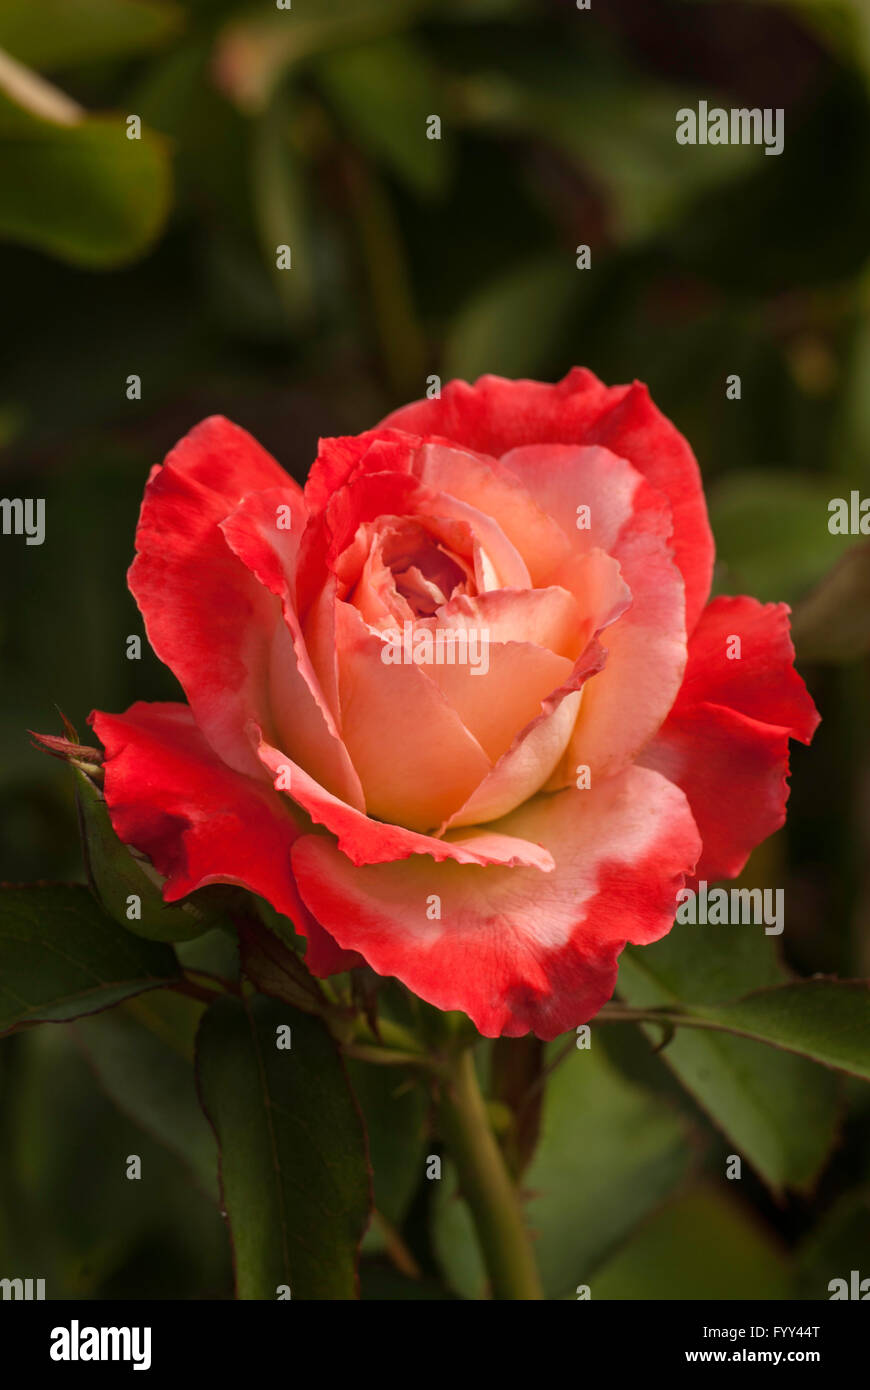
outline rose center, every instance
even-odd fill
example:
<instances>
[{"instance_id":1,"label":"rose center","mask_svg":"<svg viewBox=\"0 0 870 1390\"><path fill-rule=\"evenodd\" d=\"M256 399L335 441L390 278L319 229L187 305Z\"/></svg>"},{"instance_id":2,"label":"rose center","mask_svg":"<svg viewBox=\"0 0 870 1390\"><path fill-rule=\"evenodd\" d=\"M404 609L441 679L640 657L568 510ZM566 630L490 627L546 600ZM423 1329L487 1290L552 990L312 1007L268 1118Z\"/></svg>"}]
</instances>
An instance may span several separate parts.
<instances>
[{"instance_id":1,"label":"rose center","mask_svg":"<svg viewBox=\"0 0 870 1390\"><path fill-rule=\"evenodd\" d=\"M469 592L469 571L449 550L421 526L416 525L385 533L382 537L381 552L384 564L392 574L397 593L406 601L415 616L430 616L457 592Z\"/></svg>"}]
</instances>

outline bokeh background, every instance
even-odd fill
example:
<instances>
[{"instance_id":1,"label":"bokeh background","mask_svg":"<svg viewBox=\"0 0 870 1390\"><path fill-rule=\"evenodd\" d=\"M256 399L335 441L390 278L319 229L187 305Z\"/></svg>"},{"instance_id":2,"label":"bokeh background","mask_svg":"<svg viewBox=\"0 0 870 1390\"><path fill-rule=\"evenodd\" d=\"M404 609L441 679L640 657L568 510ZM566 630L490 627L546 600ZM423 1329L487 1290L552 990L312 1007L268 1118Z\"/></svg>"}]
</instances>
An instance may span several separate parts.
<instances>
[{"instance_id":1,"label":"bokeh background","mask_svg":"<svg viewBox=\"0 0 870 1390\"><path fill-rule=\"evenodd\" d=\"M811 749L794 752L789 824L752 858L745 881L785 888L787 930L733 987L760 982L775 945L793 971L870 976L869 543L827 532L828 499L870 487L870 8L861 0L595 0L587 13L568 0L297 0L290 14L263 0L0 0L0 48L30 72L15 101L0 67L0 301L4 326L0 380L0 492L47 499L47 537L41 548L0 537L0 878L16 882L83 877L67 770L32 749L26 729L60 732L58 706L83 732L88 711L180 694L152 655L126 660L126 638L143 630L124 583L146 471L199 419L217 411L248 428L301 480L323 435L357 432L424 391L428 374L559 377L578 362L612 383L640 378L692 443L703 470L718 549L716 589L792 603L799 663L825 719ZM732 1055L683 1060L655 1052L635 1028L608 1026L580 1085L554 1077L542 1145L528 1182L545 1188L565 1247L548 1255L555 1294L591 1280L595 1297L827 1297L827 1280L870 1265L870 1109L867 1088L751 1044ZM160 1031L128 1005L119 1022L45 1027L0 1043L0 1276L48 1275L52 1297L227 1297L230 1259L214 1197L169 1122L99 1060ZM373 1236L363 1282L368 1297L474 1295L480 1283L459 1204L421 1179L427 1143L424 1097L379 1095L374 1080L367 1106L405 1119L402 1154L384 1148L381 1200L413 1261L401 1274ZM678 147L674 112L703 98L712 104L785 108L785 153L768 158L760 147ZM35 73L84 110L49 125L37 113L62 101ZM127 1183L119 1155L142 1153L150 1181ZM722 1181L727 1154L745 1155L740 1182ZM275 268L277 245L292 247L292 271ZM180 1026L166 1042L181 1057L190 1041ZM142 140L125 138L127 115L142 117ZM576 269L576 246L591 246L592 269ZM429 115L441 116L442 140L424 138ZM728 375L741 376L741 400L726 399ZM141 400L127 399L129 375L141 377Z\"/></svg>"}]
</instances>

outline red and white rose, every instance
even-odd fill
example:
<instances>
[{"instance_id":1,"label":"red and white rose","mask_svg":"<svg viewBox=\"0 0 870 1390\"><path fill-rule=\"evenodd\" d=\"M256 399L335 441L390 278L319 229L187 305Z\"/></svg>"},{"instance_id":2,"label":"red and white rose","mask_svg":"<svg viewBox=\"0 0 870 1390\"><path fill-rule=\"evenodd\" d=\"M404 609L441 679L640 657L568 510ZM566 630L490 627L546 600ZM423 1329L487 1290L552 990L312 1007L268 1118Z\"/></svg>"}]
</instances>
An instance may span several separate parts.
<instances>
[{"instance_id":1,"label":"red and white rose","mask_svg":"<svg viewBox=\"0 0 870 1390\"><path fill-rule=\"evenodd\" d=\"M708 599L714 553L699 472L689 445L638 384L610 388L578 368L556 385L489 377L447 385L440 398L409 405L359 437L324 440L303 491L244 430L219 417L200 423L152 473L145 492L130 583L155 651L180 680L189 703L135 704L124 714L90 716L106 753L105 793L116 832L155 863L171 902L208 883L238 883L267 900L307 937L307 964L319 976L366 962L440 1008L465 1010L484 1034L553 1036L592 1017L613 991L621 948L656 941L672 926L677 892L693 875L711 880L739 873L751 849L784 821L789 737L809 742L819 718L793 663L786 608L745 597ZM383 659L395 635L486 635L486 663Z\"/></svg>"}]
</instances>

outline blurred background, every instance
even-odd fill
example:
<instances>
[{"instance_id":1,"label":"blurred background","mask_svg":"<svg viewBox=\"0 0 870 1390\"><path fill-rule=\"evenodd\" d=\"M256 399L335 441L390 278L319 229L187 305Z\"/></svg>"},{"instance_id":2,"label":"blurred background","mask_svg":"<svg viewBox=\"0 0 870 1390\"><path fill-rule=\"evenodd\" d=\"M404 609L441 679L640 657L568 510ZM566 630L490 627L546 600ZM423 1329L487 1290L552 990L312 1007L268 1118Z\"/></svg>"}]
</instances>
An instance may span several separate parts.
<instances>
[{"instance_id":1,"label":"blurred background","mask_svg":"<svg viewBox=\"0 0 870 1390\"><path fill-rule=\"evenodd\" d=\"M0 877L14 882L82 878L67 770L32 750L26 729L60 733L58 706L84 733L87 712L180 693L152 655L126 660L126 636L144 631L124 582L146 472L196 421L217 411L245 426L302 481L322 435L357 432L426 390L426 379L494 373L554 380L581 363L612 384L639 378L691 442L703 470L718 549L716 589L792 603L799 663L825 719L811 749L794 751L789 825L754 856L745 880L786 888L786 964L802 973L870 974L869 543L828 533L828 499L870 488L870 9L864 0L594 0L590 12L564 0L295 0L289 13L260 0L0 0L0 135L0 297L4 326L0 383L0 492L46 499L46 543L0 537ZM566 1293L586 1276L600 1297L827 1297L826 1280L870 1263L870 1112L865 1087L788 1073L809 1109L772 1115L765 1089L781 1094L779 1072L756 1085L763 1050L748 1044L739 1121L675 1084L671 1068L634 1029L607 1027L586 1096L554 1088L548 1131L553 1171L562 1173L561 1217L586 1243L561 1255ZM0 1043L0 1275L50 1275L54 1297L226 1297L232 1287L228 1251L212 1195L141 1109L113 1106L94 1023L29 1032ZM415 1253L418 1297L474 1296L476 1278L458 1206L394 1175L392 1218ZM676 110L709 104L785 108L785 153L768 158L761 147L680 147L674 139ZM364 1286L372 1297L404 1296L375 1241ZM146 1151L159 1182L129 1184L115 1155ZM425 1106L414 1094L404 1100L413 1155L425 1140ZM722 1184L726 1154L749 1154L740 1184ZM292 270L276 269L277 246L291 247ZM591 247L591 270L576 269L578 245ZM441 140L425 138L431 115L441 117ZM128 116L141 118L141 140L127 139ZM741 399L725 397L730 375L741 377ZM171 1043L181 1057L190 1040L180 1026ZM145 1026L128 1005L123 1027Z\"/></svg>"}]
</instances>

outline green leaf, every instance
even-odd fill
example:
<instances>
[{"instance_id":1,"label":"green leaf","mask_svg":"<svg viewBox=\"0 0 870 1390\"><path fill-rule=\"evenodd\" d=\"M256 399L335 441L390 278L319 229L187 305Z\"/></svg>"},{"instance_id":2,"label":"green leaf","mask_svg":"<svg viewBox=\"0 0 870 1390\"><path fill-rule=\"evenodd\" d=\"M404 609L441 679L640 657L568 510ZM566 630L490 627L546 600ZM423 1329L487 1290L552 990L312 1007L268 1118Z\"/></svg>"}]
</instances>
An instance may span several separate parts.
<instances>
[{"instance_id":1,"label":"green leaf","mask_svg":"<svg viewBox=\"0 0 870 1390\"><path fill-rule=\"evenodd\" d=\"M237 924L240 961L243 972L259 992L286 1003L305 1012L323 1014L328 1010L329 1004L318 982L310 973L299 955L286 942L267 926L250 918L240 919Z\"/></svg>"},{"instance_id":2,"label":"green leaf","mask_svg":"<svg viewBox=\"0 0 870 1390\"><path fill-rule=\"evenodd\" d=\"M787 1187L803 1189L811 1185L825 1161L835 1138L838 1109L836 1078L807 1059L723 1032L682 1028L665 1046L661 1055L700 1106L776 1193ZM633 1007L683 1005L699 1013L715 1013L719 1007L752 991L789 982L779 963L772 939L759 927L737 924L714 926L675 924L668 937L648 947L627 949L621 957L617 991ZM645 1025L647 1035L659 1042L661 1028Z\"/></svg>"},{"instance_id":3,"label":"green leaf","mask_svg":"<svg viewBox=\"0 0 870 1390\"><path fill-rule=\"evenodd\" d=\"M415 1192L423 1177L428 1097L423 1087L415 1081L411 1082L393 1068L350 1060L347 1065L350 1081L364 1118L373 1173L375 1207L395 1227L401 1226ZM366 1250L377 1248L382 1244L382 1232L373 1224L366 1242Z\"/></svg>"},{"instance_id":4,"label":"green leaf","mask_svg":"<svg viewBox=\"0 0 870 1390\"><path fill-rule=\"evenodd\" d=\"M594 1034L590 1050L574 1049L549 1080L544 1102L541 1135L534 1157L523 1178L524 1188L533 1194L526 1209L529 1224L537 1234L536 1249L546 1295L552 1298L571 1297L578 1284L589 1283L595 1269L642 1219L665 1199L685 1176L691 1161L686 1125L676 1112L648 1093L624 1080L596 1044ZM565 1045L561 1039L550 1047L549 1060Z\"/></svg>"},{"instance_id":5,"label":"green leaf","mask_svg":"<svg viewBox=\"0 0 870 1390\"><path fill-rule=\"evenodd\" d=\"M523 1190L531 1194L526 1209L547 1299L570 1299L578 1284L589 1283L596 1269L649 1212L665 1200L684 1176L691 1161L685 1124L675 1111L621 1076L593 1038L590 1050L573 1050L551 1075L545 1094L541 1134L534 1157L523 1177ZM484 1277L470 1218L456 1191L455 1175L447 1164L443 1181L437 1185L434 1242L439 1260L452 1287L469 1299L483 1297ZM565 1044L562 1038L548 1049L551 1062Z\"/></svg>"},{"instance_id":6,"label":"green leaf","mask_svg":"<svg viewBox=\"0 0 870 1390\"><path fill-rule=\"evenodd\" d=\"M0 1033L20 1023L69 1020L105 1009L132 995L169 983L179 975L177 962L170 948L131 936L108 917L86 887L73 885L39 886L0 889Z\"/></svg>"},{"instance_id":7,"label":"green leaf","mask_svg":"<svg viewBox=\"0 0 870 1390\"><path fill-rule=\"evenodd\" d=\"M447 171L446 148L443 139L428 139L426 125L428 116L444 112L443 103L438 96L432 70L421 48L407 38L396 36L356 47L342 49L318 60L315 74L328 100L341 119L351 139L394 170L396 174L421 195L431 195L443 187Z\"/></svg>"},{"instance_id":8,"label":"green leaf","mask_svg":"<svg viewBox=\"0 0 870 1390\"><path fill-rule=\"evenodd\" d=\"M217 1150L213 1132L204 1116L197 1097L194 1070L194 1044L197 1027L204 1010L200 1002L170 991L154 991L107 1013L72 1024L73 1035L85 1051L92 1067L109 1098L127 1115L186 1163L205 1192L217 1201Z\"/></svg>"},{"instance_id":9,"label":"green leaf","mask_svg":"<svg viewBox=\"0 0 870 1390\"><path fill-rule=\"evenodd\" d=\"M190 903L170 905L163 901L160 885L162 881L147 861L139 857L118 839L111 824L104 796L84 770L74 766L77 805L88 877L95 893L108 914L125 929L145 938L161 941L180 941L192 939L207 930L212 923ZM130 920L127 915L128 898L132 894L140 899L141 919Z\"/></svg>"},{"instance_id":10,"label":"green leaf","mask_svg":"<svg viewBox=\"0 0 870 1390\"><path fill-rule=\"evenodd\" d=\"M55 89L0 54L0 183L5 191L0 207L0 236L26 244L83 267L97 268L121 264L141 254L160 233L169 209L171 180L167 149L164 140L143 129L140 139L128 139L122 117L89 117Z\"/></svg>"},{"instance_id":11,"label":"green leaf","mask_svg":"<svg viewBox=\"0 0 870 1390\"><path fill-rule=\"evenodd\" d=\"M233 1242L239 1299L274 1299L281 1285L289 1285L292 1298L341 1300L357 1298L357 1253L370 1213L371 1194L364 1133L335 1044L320 1020L261 996L243 999L220 998L205 1013L196 1042L200 1094L220 1147L222 1194ZM276 1044L281 1026L291 1027L292 1047L282 1051Z\"/></svg>"},{"instance_id":12,"label":"green leaf","mask_svg":"<svg viewBox=\"0 0 870 1390\"><path fill-rule=\"evenodd\" d=\"M842 981L816 978L758 991L718 1007L690 1008L690 1015L709 1020L744 1037L752 1038L870 1081L870 984L866 981Z\"/></svg>"},{"instance_id":13,"label":"green leaf","mask_svg":"<svg viewBox=\"0 0 870 1390\"><path fill-rule=\"evenodd\" d=\"M471 1214L460 1193L456 1171L449 1159L443 1159L441 1178L433 1183L435 1189L432 1200L432 1241L435 1254L445 1280L456 1295L468 1300L477 1301L485 1299L487 1278Z\"/></svg>"},{"instance_id":14,"label":"green leaf","mask_svg":"<svg viewBox=\"0 0 870 1390\"><path fill-rule=\"evenodd\" d=\"M203 973L225 981L238 982L240 975L240 966L238 933L230 923L223 922L192 940L176 943L176 955L184 970L194 973Z\"/></svg>"},{"instance_id":15,"label":"green leaf","mask_svg":"<svg viewBox=\"0 0 870 1390\"><path fill-rule=\"evenodd\" d=\"M778 1242L732 1194L705 1184L674 1200L652 1215L596 1274L591 1287L592 1299L644 1300L751 1300L784 1299L793 1296L788 1262Z\"/></svg>"},{"instance_id":16,"label":"green leaf","mask_svg":"<svg viewBox=\"0 0 870 1390\"><path fill-rule=\"evenodd\" d=\"M37 0L4 0L0 10L0 47L22 62L44 70L58 69L85 62L123 58L157 47L176 35L183 23L182 10L168 0Z\"/></svg>"},{"instance_id":17,"label":"green leaf","mask_svg":"<svg viewBox=\"0 0 870 1390\"><path fill-rule=\"evenodd\" d=\"M814 478L774 472L733 472L711 489L708 499L718 558L723 570L719 587L728 593L746 591L764 601L794 601L823 577L843 552L848 542L828 531L828 502L834 496L849 496L849 487L829 478Z\"/></svg>"}]
</instances>

